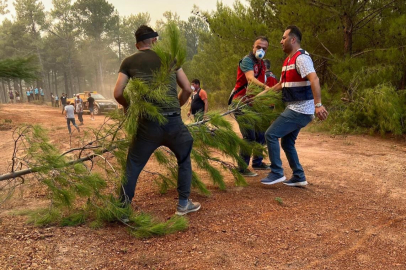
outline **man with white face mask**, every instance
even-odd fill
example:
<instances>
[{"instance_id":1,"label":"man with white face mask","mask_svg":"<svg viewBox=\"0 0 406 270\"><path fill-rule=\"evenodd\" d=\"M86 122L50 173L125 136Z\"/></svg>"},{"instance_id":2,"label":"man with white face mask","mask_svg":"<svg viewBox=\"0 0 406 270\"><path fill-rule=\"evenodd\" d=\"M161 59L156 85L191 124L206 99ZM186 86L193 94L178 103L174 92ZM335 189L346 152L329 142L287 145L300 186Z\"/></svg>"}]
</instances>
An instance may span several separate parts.
<instances>
[{"instance_id":1,"label":"man with white face mask","mask_svg":"<svg viewBox=\"0 0 406 270\"><path fill-rule=\"evenodd\" d=\"M264 36L260 36L255 39L252 51L239 62L237 73L237 82L230 96L229 103L235 99L247 98L248 97L246 92L248 84L254 84L264 88L265 91L271 89L265 85L265 77L266 67L263 60L264 57L269 45L268 39ZM240 125L240 131L245 141L252 142L256 142L265 145L264 131L243 128ZM252 168L256 170L270 170L269 166L262 162L263 158L262 156L253 156ZM250 177L258 176L258 174L247 169L240 168L240 173L245 176ZM251 154L243 153L241 151L240 155L248 167ZM238 119L238 115L236 115L237 121Z\"/></svg>"}]
</instances>

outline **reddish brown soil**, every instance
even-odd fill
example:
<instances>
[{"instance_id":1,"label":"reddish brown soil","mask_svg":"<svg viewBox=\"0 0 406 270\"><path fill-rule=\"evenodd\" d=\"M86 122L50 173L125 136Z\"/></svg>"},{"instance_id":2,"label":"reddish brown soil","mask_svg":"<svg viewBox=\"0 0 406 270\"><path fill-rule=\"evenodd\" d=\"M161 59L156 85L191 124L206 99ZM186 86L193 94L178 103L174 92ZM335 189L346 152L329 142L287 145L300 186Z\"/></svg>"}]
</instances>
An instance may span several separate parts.
<instances>
[{"instance_id":1,"label":"reddish brown soil","mask_svg":"<svg viewBox=\"0 0 406 270\"><path fill-rule=\"evenodd\" d=\"M257 177L247 179L249 187L235 187L231 175L226 176L228 187L226 191L221 191L203 178L212 193L208 198L192 191L192 199L202 203L202 209L188 216L190 225L188 230L167 236L141 240L131 237L124 226L116 223L98 230L91 229L86 226L37 228L25 223L26 218L15 214L16 210L39 208L44 202L38 185L28 185L17 191L11 203L3 204L0 209L0 269L406 269L406 143L398 140L377 138L368 136L333 136L302 131L297 141L297 149L309 183L306 188L294 188L279 184L272 186L264 186L258 181L267 173L262 171ZM50 129L54 143L66 149L67 130L59 109L44 106L28 105L3 105L0 109L0 119L12 119L13 125L25 122L41 124ZM173 215L176 203L176 193L173 189L164 195L160 195L151 175L143 173L139 180L134 204L142 211L153 214L163 220ZM12 153L12 130L0 130L0 173L5 173ZM96 121L90 121L89 116L85 114L85 127L96 127L103 122L103 116L96 116ZM291 174L285 157L283 161L287 177ZM153 167L155 161L151 160L147 166Z\"/></svg>"}]
</instances>

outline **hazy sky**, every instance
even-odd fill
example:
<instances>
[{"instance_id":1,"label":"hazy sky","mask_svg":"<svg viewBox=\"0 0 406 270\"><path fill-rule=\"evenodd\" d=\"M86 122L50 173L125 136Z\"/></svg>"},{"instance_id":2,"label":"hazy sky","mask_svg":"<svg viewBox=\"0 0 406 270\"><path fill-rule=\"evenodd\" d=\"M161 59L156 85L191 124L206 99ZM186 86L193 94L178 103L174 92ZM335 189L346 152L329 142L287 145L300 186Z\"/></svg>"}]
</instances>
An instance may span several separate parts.
<instances>
[{"instance_id":1,"label":"hazy sky","mask_svg":"<svg viewBox=\"0 0 406 270\"><path fill-rule=\"evenodd\" d=\"M211 11L216 9L216 3L221 2L225 5L232 6L235 0L142 0L106 0L110 3L117 9L120 15L125 15L136 14L142 12L148 12L151 17L151 24L155 25L156 20L162 19L162 14L166 11L170 11L175 12L179 15L181 20L186 20L190 16L194 5L198 6L203 11ZM8 8L11 13L4 16L0 14L0 21L2 21L5 17L11 19L14 13L14 9L12 4L13 0L8 0ZM52 7L52 0L41 0L48 12ZM246 3L246 0L241 0L240 2Z\"/></svg>"}]
</instances>

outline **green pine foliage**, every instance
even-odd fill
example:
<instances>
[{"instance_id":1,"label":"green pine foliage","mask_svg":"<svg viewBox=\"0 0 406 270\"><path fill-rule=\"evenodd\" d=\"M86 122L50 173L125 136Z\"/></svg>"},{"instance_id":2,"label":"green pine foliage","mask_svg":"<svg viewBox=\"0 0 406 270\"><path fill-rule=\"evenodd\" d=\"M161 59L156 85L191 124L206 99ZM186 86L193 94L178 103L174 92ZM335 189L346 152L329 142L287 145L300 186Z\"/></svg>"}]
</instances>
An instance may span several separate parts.
<instances>
[{"instance_id":1,"label":"green pine foliage","mask_svg":"<svg viewBox=\"0 0 406 270\"><path fill-rule=\"evenodd\" d=\"M29 216L28 222L40 226L58 225L63 226L75 226L86 224L93 228L99 228L110 222L117 222L124 216L128 216L131 221L128 225L131 235L139 237L150 237L156 235L163 235L187 228L187 221L183 218L174 219L163 223L145 214L137 214L129 207L124 207L112 194L113 187L121 184L115 175L99 172L92 172L88 164L77 161L77 156L70 156L60 153L58 149L51 144L45 130L39 126L22 126L24 140L18 144L27 146L25 160L29 160L28 166L33 168L40 182L46 186L51 204L48 208L22 213ZM114 131L112 132L111 127L121 126L114 123L109 127L108 123L103 127L110 133L95 133L101 138L98 143L110 148L113 144L116 152L125 151L119 147L127 144L120 145L121 140L106 142L102 139L111 140L112 133L117 140L122 138ZM90 143L93 147L96 143ZM94 161L92 166L96 166Z\"/></svg>"},{"instance_id":2,"label":"green pine foliage","mask_svg":"<svg viewBox=\"0 0 406 270\"><path fill-rule=\"evenodd\" d=\"M0 60L0 78L7 78L11 79L16 78L28 80L37 79L39 72L39 67L38 62L36 57L31 56L24 58L20 57L16 58L8 58Z\"/></svg>"}]
</instances>

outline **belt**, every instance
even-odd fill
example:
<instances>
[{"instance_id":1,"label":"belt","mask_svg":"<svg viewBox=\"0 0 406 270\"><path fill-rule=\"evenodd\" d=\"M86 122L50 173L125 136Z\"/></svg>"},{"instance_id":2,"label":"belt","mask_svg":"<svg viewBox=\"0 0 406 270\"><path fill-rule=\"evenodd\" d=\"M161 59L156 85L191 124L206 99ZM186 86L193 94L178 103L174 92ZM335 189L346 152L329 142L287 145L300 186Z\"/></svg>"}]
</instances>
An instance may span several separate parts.
<instances>
[{"instance_id":1,"label":"belt","mask_svg":"<svg viewBox=\"0 0 406 270\"><path fill-rule=\"evenodd\" d=\"M165 112L160 114L164 115L162 116L180 116L180 112Z\"/></svg>"}]
</instances>

